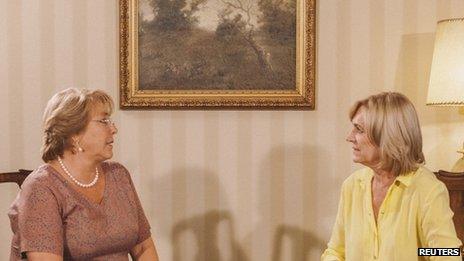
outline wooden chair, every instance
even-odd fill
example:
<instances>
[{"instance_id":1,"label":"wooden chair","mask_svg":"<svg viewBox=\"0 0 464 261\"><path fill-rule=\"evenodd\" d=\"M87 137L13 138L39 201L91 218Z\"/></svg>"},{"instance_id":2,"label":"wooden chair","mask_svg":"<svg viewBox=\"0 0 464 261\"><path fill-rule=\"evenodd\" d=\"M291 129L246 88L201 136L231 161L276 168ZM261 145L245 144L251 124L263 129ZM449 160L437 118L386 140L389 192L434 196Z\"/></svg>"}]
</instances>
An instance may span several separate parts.
<instances>
[{"instance_id":1,"label":"wooden chair","mask_svg":"<svg viewBox=\"0 0 464 261\"><path fill-rule=\"evenodd\" d=\"M438 179L442 181L447 187L449 192L450 198L450 206L454 213L453 219L458 237L464 243L464 173L454 173L440 170L435 173ZM463 253L463 261L464 259L464 251Z\"/></svg>"},{"instance_id":2,"label":"wooden chair","mask_svg":"<svg viewBox=\"0 0 464 261\"><path fill-rule=\"evenodd\" d=\"M14 182L15 183L20 187L25 179L32 171L32 170L19 169L19 171L15 172L0 173L0 183Z\"/></svg>"}]
</instances>

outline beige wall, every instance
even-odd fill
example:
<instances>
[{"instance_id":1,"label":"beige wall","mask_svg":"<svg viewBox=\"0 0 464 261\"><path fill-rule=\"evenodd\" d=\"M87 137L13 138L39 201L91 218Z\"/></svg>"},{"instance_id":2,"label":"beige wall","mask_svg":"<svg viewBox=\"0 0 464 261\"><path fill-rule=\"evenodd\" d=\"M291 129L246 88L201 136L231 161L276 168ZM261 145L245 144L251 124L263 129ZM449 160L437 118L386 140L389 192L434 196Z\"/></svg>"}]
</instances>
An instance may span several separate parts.
<instances>
[{"instance_id":1,"label":"beige wall","mask_svg":"<svg viewBox=\"0 0 464 261\"><path fill-rule=\"evenodd\" d=\"M316 260L328 239L336 211L340 184L358 166L351 163L349 145L343 140L350 126L346 116L349 107L355 100L382 90L396 90L407 94L416 105L423 125L424 149L430 169L448 169L458 156L454 151L464 139L464 117L451 108L432 108L424 106L433 45L435 25L439 19L464 16L464 0L398 0L382 1L360 0L318 0L317 109L313 111L117 111L114 116L119 128L114 159L121 162L131 171L155 237L161 260L213 260L218 251L221 257L235 256L237 260L303 260L301 255L308 253L308 260ZM54 92L69 86L85 86L107 90L117 101L118 95L118 8L116 0L69 1L55 0L0 0L0 172L21 168L34 168L40 164L41 115L47 100ZM0 185L0 259L5 261L9 252L10 230L6 212L17 191L14 185Z\"/></svg>"}]
</instances>

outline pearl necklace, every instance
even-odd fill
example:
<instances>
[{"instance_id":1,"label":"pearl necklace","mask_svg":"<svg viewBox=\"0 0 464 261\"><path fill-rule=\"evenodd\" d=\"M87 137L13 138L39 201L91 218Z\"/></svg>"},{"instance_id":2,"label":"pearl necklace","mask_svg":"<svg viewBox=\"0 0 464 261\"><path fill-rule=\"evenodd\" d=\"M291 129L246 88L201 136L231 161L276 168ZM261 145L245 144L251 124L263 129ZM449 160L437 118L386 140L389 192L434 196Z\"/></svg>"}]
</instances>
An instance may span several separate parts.
<instances>
[{"instance_id":1,"label":"pearl necklace","mask_svg":"<svg viewBox=\"0 0 464 261\"><path fill-rule=\"evenodd\" d=\"M85 184L80 182L73 176L71 174L64 164L61 158L59 157L58 156L58 161L61 166L61 167L66 174L70 177L73 182L74 182L79 186L84 188L88 188L94 186L98 180L99 176L99 172L97 166L95 169L96 174L94 179L91 183Z\"/></svg>"}]
</instances>

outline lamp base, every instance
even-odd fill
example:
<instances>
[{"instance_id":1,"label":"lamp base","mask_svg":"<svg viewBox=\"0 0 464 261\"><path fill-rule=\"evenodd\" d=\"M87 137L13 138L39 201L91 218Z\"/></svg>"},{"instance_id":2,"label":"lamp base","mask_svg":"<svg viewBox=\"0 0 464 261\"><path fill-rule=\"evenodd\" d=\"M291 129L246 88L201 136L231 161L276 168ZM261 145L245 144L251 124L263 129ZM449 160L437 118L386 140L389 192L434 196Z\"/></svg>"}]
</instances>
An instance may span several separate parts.
<instances>
[{"instance_id":1,"label":"lamp base","mask_svg":"<svg viewBox=\"0 0 464 261\"><path fill-rule=\"evenodd\" d=\"M458 159L454 165L451 171L451 172L456 173L460 173L464 172L464 157L463 157L459 159Z\"/></svg>"},{"instance_id":2,"label":"lamp base","mask_svg":"<svg viewBox=\"0 0 464 261\"><path fill-rule=\"evenodd\" d=\"M463 154L463 156L459 159L457 160L452 169L451 172L458 173L460 173L464 172L464 144L462 148L456 152Z\"/></svg>"}]
</instances>

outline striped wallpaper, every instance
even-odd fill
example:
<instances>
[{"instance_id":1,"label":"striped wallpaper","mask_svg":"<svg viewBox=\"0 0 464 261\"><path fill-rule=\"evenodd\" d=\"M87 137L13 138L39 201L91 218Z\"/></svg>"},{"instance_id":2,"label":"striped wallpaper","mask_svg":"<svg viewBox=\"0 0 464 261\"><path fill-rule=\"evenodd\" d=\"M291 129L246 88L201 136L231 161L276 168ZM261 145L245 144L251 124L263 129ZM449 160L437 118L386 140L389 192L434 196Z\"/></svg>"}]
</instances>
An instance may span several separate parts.
<instances>
[{"instance_id":1,"label":"striped wallpaper","mask_svg":"<svg viewBox=\"0 0 464 261\"><path fill-rule=\"evenodd\" d=\"M380 1L358 0L319 0L317 4L317 70L316 111L116 111L114 116L119 130L116 142L114 159L124 164L131 172L150 223L161 260L239 260L250 261L317 260L328 239L335 216L341 182L358 166L351 163L350 146L344 141L349 127L347 111L355 100L382 90L396 90L407 94L416 105L423 125L424 149L430 169L448 169L458 157L454 152L464 139L464 119L455 109L425 107L425 101L436 23L440 19L464 16L464 0L402 0ZM0 171L9 171L20 168L34 168L40 164L41 115L47 100L57 91L70 86L105 89L118 101L118 0L0 0ZM0 184L0 261L8 258L11 233L6 213L18 190L14 185Z\"/></svg>"}]
</instances>

